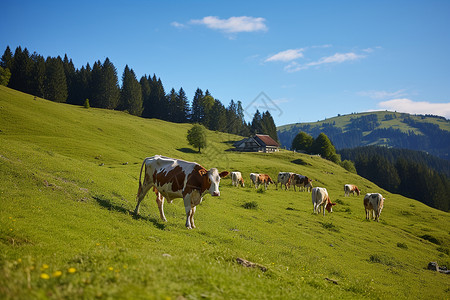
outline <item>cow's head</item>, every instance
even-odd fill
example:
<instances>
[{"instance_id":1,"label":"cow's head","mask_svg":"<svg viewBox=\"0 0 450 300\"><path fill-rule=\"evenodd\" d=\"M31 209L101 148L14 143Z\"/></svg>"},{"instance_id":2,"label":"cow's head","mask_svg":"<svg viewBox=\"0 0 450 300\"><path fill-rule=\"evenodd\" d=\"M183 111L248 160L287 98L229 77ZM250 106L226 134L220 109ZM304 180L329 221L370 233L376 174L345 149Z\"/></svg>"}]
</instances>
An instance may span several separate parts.
<instances>
[{"instance_id":1,"label":"cow's head","mask_svg":"<svg viewBox=\"0 0 450 300\"><path fill-rule=\"evenodd\" d=\"M359 196L361 191L357 188L359 187L355 187L355 190L358 196Z\"/></svg>"},{"instance_id":2,"label":"cow's head","mask_svg":"<svg viewBox=\"0 0 450 300\"><path fill-rule=\"evenodd\" d=\"M216 168L212 168L208 171L204 170L206 169L200 170L200 175L202 175L204 187L204 190L209 190L210 194L213 196L220 196L219 186L220 180L220 179L228 175L229 173L228 171L224 171L220 173L218 171Z\"/></svg>"},{"instance_id":3,"label":"cow's head","mask_svg":"<svg viewBox=\"0 0 450 300\"><path fill-rule=\"evenodd\" d=\"M332 207L336 205L338 203L332 203L330 199L328 197L327 202L327 203L325 207L328 212L330 213L334 212L332 210Z\"/></svg>"},{"instance_id":4,"label":"cow's head","mask_svg":"<svg viewBox=\"0 0 450 300\"><path fill-rule=\"evenodd\" d=\"M245 187L244 180L241 176L240 181L240 183L242 187Z\"/></svg>"}]
</instances>

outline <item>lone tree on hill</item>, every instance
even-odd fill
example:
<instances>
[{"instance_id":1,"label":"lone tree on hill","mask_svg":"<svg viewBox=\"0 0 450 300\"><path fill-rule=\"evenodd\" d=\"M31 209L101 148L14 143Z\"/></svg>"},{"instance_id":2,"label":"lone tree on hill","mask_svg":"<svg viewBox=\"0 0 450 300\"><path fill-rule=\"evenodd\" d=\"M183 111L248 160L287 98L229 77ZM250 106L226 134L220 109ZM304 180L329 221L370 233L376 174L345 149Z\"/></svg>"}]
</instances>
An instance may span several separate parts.
<instances>
[{"instance_id":1,"label":"lone tree on hill","mask_svg":"<svg viewBox=\"0 0 450 300\"><path fill-rule=\"evenodd\" d=\"M194 147L199 149L198 151L200 154L201 148L206 148L207 145L206 140L206 130L204 126L197 124L195 124L189 131L188 129L187 138L188 143Z\"/></svg>"}]
</instances>

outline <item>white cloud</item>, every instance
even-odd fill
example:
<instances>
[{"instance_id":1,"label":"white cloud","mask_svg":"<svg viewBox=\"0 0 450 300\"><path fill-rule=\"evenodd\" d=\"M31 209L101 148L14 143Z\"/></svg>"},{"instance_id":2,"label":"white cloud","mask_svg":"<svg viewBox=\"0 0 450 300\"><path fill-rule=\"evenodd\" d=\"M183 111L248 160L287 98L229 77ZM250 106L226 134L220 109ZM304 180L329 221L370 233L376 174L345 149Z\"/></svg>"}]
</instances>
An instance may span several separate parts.
<instances>
[{"instance_id":1,"label":"white cloud","mask_svg":"<svg viewBox=\"0 0 450 300\"><path fill-rule=\"evenodd\" d=\"M284 69L288 72L296 72L304 69L308 69L310 67L324 65L324 64L339 63L339 64L348 61L352 61L366 57L363 55L358 54L351 52L347 53L335 53L334 55L320 58L319 60L304 64L300 64L294 61L287 65Z\"/></svg>"},{"instance_id":2,"label":"white cloud","mask_svg":"<svg viewBox=\"0 0 450 300\"><path fill-rule=\"evenodd\" d=\"M416 102L412 100L405 98L401 98L399 99L394 99L378 103L378 105L381 109L386 110L396 111L409 113L414 114L430 114L442 116L448 119L450 118L450 102L446 103L433 103L424 101L420 102Z\"/></svg>"},{"instance_id":3,"label":"white cloud","mask_svg":"<svg viewBox=\"0 0 450 300\"><path fill-rule=\"evenodd\" d=\"M266 59L265 62L276 61L281 61L285 62L294 60L298 58L302 58L304 49L302 48L298 49L290 49L283 51L280 52Z\"/></svg>"},{"instance_id":4,"label":"white cloud","mask_svg":"<svg viewBox=\"0 0 450 300\"><path fill-rule=\"evenodd\" d=\"M178 28L183 28L187 27L186 25L175 21L171 23L171 26Z\"/></svg>"},{"instance_id":5,"label":"white cloud","mask_svg":"<svg viewBox=\"0 0 450 300\"><path fill-rule=\"evenodd\" d=\"M403 89L400 90L392 92L382 91L371 90L367 91L361 91L357 93L357 95L362 96L369 97L373 99L380 99L394 98L403 97L407 95L406 91Z\"/></svg>"},{"instance_id":6,"label":"white cloud","mask_svg":"<svg viewBox=\"0 0 450 300\"><path fill-rule=\"evenodd\" d=\"M195 24L204 25L211 29L219 30L228 33L248 32L263 31L267 31L267 26L264 24L265 20L264 18L257 18L245 16L235 17L231 17L227 19L221 19L215 16L208 16L198 20L191 20L190 23Z\"/></svg>"}]
</instances>

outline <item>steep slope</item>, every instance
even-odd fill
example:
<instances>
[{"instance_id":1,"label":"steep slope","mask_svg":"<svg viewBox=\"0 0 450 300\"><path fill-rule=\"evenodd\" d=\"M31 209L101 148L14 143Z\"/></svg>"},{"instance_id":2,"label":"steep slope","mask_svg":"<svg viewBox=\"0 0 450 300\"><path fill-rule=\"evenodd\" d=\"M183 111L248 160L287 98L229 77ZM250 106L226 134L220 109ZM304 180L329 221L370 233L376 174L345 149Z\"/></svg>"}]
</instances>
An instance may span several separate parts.
<instances>
[{"instance_id":1,"label":"steep slope","mask_svg":"<svg viewBox=\"0 0 450 300\"><path fill-rule=\"evenodd\" d=\"M303 131L315 137L320 133L323 132L329 137L337 149L352 148L360 146L373 145L381 145L391 147L425 151L429 153L442 158L449 159L450 145L450 121L440 117L430 116L421 116L402 113L383 111L340 116L325 120L312 123L298 123L281 126L277 128L278 135L282 145L289 148L292 143L292 141L299 131Z\"/></svg>"},{"instance_id":2,"label":"steep slope","mask_svg":"<svg viewBox=\"0 0 450 300\"><path fill-rule=\"evenodd\" d=\"M208 132L209 147L200 155L187 147L186 132L192 126L138 118L120 112L85 108L50 102L0 86L0 297L7 299L46 298L211 298L215 299L374 298L429 298L444 299L449 297L448 275L426 270L427 262L436 261L441 265L449 265L449 214L428 207L416 201L386 192L370 182L318 157L284 151L274 154L229 152L230 143L240 137L214 132ZM206 197L196 211L196 230L185 230L184 225L184 208L180 199L165 205L167 223L160 221L153 194L143 201L140 218L133 217L139 172L143 157L160 154L198 162L207 167L241 171L246 181L246 188L233 188L229 178L222 179L219 198ZM279 171L290 171L311 176L316 186L326 187L333 201L338 202L333 214L313 215L310 193L277 190L272 186L266 191L249 187L248 173L252 172L268 173L274 179ZM344 183L358 184L364 192L381 192L387 200L379 223L365 220L361 196L346 198L342 195ZM257 268L246 268L235 262L238 257L266 266L266 273ZM255 209L245 209L243 205L250 202Z\"/></svg>"}]
</instances>

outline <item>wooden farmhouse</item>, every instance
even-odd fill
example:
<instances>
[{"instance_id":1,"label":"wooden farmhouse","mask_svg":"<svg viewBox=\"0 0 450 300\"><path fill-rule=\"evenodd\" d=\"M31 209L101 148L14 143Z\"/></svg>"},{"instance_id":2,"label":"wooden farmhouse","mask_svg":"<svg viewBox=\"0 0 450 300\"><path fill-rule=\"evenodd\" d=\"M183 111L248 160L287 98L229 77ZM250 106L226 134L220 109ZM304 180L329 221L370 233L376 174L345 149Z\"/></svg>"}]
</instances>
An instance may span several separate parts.
<instances>
[{"instance_id":1,"label":"wooden farmhouse","mask_svg":"<svg viewBox=\"0 0 450 300\"><path fill-rule=\"evenodd\" d=\"M275 152L279 151L280 145L268 135L256 134L256 135L249 137L235 143L236 151L245 152L262 152L266 153Z\"/></svg>"}]
</instances>

